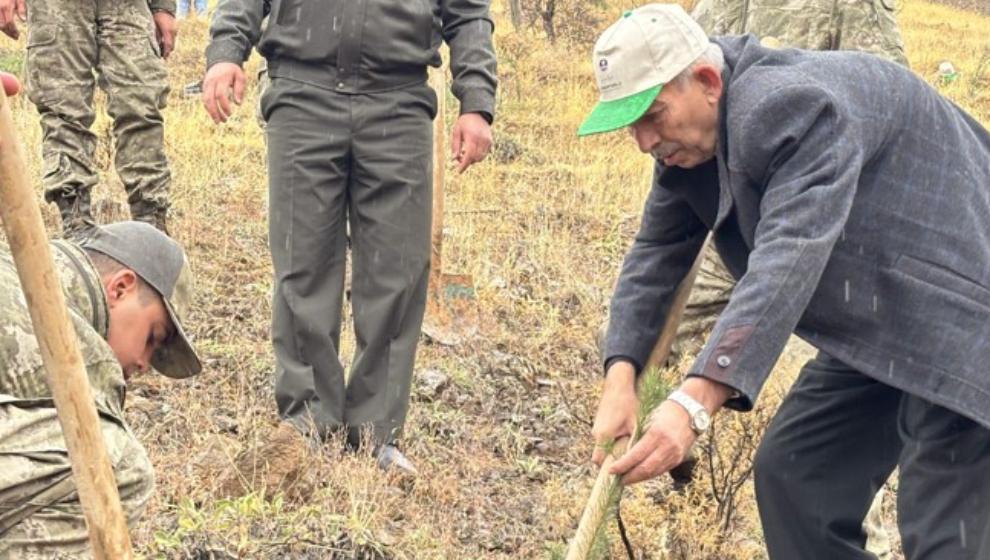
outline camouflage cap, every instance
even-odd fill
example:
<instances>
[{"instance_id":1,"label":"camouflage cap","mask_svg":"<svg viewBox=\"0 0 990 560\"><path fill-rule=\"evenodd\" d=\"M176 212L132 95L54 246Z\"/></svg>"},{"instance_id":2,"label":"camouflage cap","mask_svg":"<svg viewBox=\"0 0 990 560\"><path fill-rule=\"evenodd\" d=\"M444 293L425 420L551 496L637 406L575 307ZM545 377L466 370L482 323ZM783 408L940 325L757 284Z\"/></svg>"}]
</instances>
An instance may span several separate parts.
<instances>
[{"instance_id":1,"label":"camouflage cap","mask_svg":"<svg viewBox=\"0 0 990 560\"><path fill-rule=\"evenodd\" d=\"M81 243L82 248L103 253L131 269L160 294L175 329L174 334L157 349L151 360L152 366L164 375L174 378L185 378L199 373L203 367L182 325L181 318L187 315L192 299L192 278L184 251L178 243L154 227L144 222L128 221L109 224L98 228Z\"/></svg>"}]
</instances>

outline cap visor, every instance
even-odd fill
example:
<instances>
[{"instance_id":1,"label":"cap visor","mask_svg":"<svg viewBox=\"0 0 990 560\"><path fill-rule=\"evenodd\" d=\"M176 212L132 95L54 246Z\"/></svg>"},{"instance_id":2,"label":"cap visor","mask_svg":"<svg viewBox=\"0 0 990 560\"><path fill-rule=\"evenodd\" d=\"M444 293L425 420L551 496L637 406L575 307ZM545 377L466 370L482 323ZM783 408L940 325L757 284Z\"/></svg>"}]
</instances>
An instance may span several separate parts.
<instances>
[{"instance_id":1,"label":"cap visor","mask_svg":"<svg viewBox=\"0 0 990 560\"><path fill-rule=\"evenodd\" d=\"M641 117L651 105L662 88L662 84L641 92L619 99L608 101L600 101L578 129L578 136L584 136L612 131L629 126Z\"/></svg>"},{"instance_id":2,"label":"cap visor","mask_svg":"<svg viewBox=\"0 0 990 560\"><path fill-rule=\"evenodd\" d=\"M162 298L175 330L174 334L167 343L158 348L152 358L152 367L164 375L172 378L181 379L198 374L203 368L195 350L183 329L171 304L166 298Z\"/></svg>"}]
</instances>

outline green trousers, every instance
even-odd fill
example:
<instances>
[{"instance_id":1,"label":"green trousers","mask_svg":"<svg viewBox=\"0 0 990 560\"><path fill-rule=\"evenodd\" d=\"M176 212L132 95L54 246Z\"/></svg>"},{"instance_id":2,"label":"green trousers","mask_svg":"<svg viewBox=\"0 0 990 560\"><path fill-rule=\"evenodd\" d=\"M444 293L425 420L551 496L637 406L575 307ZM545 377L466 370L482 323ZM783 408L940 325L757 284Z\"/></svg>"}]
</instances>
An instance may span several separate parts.
<instances>
[{"instance_id":1,"label":"green trousers","mask_svg":"<svg viewBox=\"0 0 990 560\"><path fill-rule=\"evenodd\" d=\"M430 251L432 152L432 121L436 111L436 94L425 84L388 92L364 94L343 94L286 78L273 77L261 103L266 126L270 181L270 242L274 271L272 339L277 363L275 395L279 414L304 429L313 428L321 435L345 427L353 438L358 428L371 427L375 443L389 443L398 436L406 418L415 354L425 307ZM339 354L348 223L352 256L351 303L357 348L347 380Z\"/></svg>"},{"instance_id":2,"label":"green trousers","mask_svg":"<svg viewBox=\"0 0 990 560\"><path fill-rule=\"evenodd\" d=\"M163 146L163 121L161 113L168 91L166 70L159 53L152 16L146 0L38 0L31 3L28 15L30 25L26 61L26 83L29 97L39 111L42 129L43 181L46 200L59 204L65 227L91 218L90 193L99 179L93 160L98 138L90 129L95 119L93 100L97 83L107 95L107 109L113 121L114 164L127 193L132 218L162 225L169 206L170 173Z\"/></svg>"}]
</instances>

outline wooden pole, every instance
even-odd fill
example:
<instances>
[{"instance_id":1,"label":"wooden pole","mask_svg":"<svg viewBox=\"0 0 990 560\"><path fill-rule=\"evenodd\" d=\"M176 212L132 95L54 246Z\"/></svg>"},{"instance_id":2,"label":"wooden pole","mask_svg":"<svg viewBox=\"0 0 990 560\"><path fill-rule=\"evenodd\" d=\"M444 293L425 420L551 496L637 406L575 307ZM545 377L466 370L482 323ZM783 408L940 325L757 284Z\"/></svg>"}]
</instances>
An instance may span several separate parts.
<instances>
[{"instance_id":1,"label":"wooden pole","mask_svg":"<svg viewBox=\"0 0 990 560\"><path fill-rule=\"evenodd\" d=\"M22 148L17 138L9 101L0 87L0 213L28 306L46 371L46 376L62 428L80 501L83 509L95 559L133 559L127 527L120 503L116 484L100 428L97 412L75 333L70 323L63 292L54 264L36 196L28 181Z\"/></svg>"},{"instance_id":2,"label":"wooden pole","mask_svg":"<svg viewBox=\"0 0 990 560\"><path fill-rule=\"evenodd\" d=\"M445 134L446 124L445 114L446 84L446 65L431 71L431 84L436 93L438 102L437 113L434 123L433 173L431 243L431 257L429 281L429 295L439 301L442 297L442 250L443 240L444 206L445 169L446 161L446 138Z\"/></svg>"},{"instance_id":3,"label":"wooden pole","mask_svg":"<svg viewBox=\"0 0 990 560\"><path fill-rule=\"evenodd\" d=\"M614 445L611 453L607 454L600 468L594 485L581 517L578 527L567 551L566 560L586 560L591 552L596 534L609 508L609 498L617 491L621 491L621 478L608 472L612 465L634 442L626 438L622 438ZM699 268L710 240L706 239L691 269L678 286L662 330L648 360L645 369L662 366L669 356L671 348Z\"/></svg>"}]
</instances>

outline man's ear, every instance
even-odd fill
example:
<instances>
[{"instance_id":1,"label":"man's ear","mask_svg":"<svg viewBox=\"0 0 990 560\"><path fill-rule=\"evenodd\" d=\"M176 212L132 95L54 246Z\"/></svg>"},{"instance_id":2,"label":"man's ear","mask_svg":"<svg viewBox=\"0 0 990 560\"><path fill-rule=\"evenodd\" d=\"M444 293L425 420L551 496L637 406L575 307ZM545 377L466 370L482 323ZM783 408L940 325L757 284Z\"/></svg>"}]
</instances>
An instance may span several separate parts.
<instances>
[{"instance_id":1,"label":"man's ear","mask_svg":"<svg viewBox=\"0 0 990 560\"><path fill-rule=\"evenodd\" d=\"M721 73L716 67L708 64L702 64L695 68L694 73L695 80L699 83L706 98L711 104L717 104L721 97L723 89L723 83Z\"/></svg>"},{"instance_id":2,"label":"man's ear","mask_svg":"<svg viewBox=\"0 0 990 560\"><path fill-rule=\"evenodd\" d=\"M136 294L139 287L138 277L135 272L129 269L122 269L105 277L104 284L108 305L111 309L130 295L128 294Z\"/></svg>"}]
</instances>

